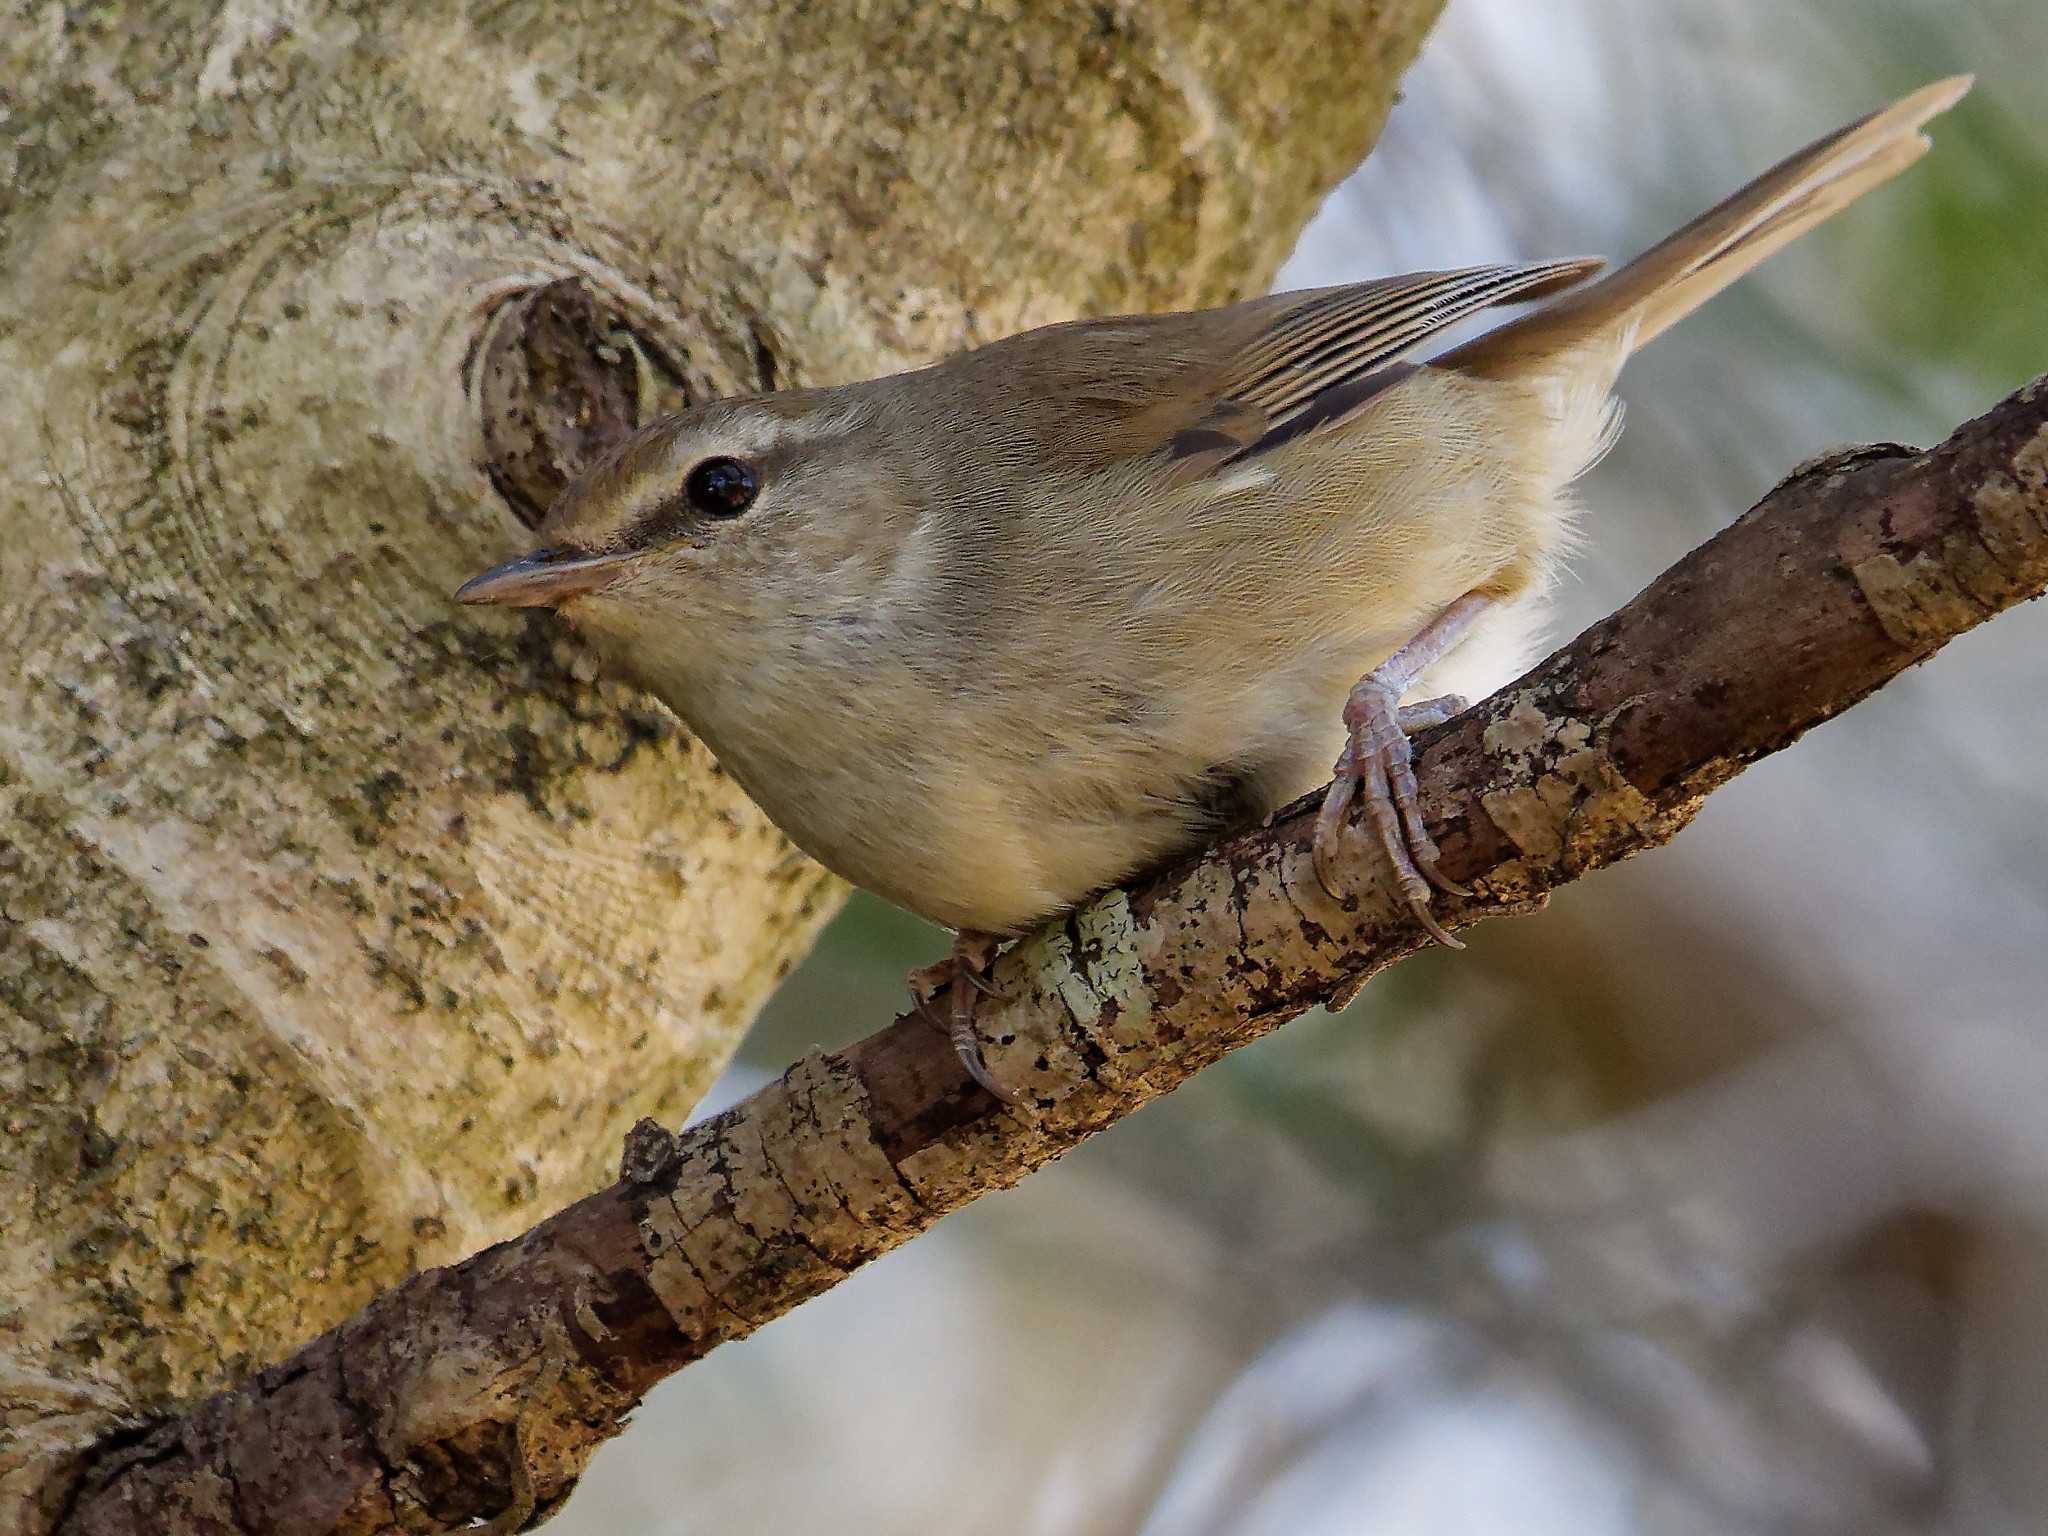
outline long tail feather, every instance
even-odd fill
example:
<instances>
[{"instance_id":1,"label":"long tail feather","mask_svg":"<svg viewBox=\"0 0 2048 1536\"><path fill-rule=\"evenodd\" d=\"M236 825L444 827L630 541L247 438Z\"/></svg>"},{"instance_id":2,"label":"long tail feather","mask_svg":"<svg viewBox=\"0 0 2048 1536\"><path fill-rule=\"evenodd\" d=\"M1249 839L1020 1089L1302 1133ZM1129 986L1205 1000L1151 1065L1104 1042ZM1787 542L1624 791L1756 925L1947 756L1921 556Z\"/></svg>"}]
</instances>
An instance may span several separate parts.
<instances>
[{"instance_id":1,"label":"long tail feather","mask_svg":"<svg viewBox=\"0 0 2048 1536\"><path fill-rule=\"evenodd\" d=\"M1437 360L1439 365L1490 378L1549 372L1590 346L1607 349L1616 368L1632 352L1802 234L1911 165L1930 147L1923 125L1961 100L1974 81L1959 75L1930 85L1800 150L1626 266L1533 313L1465 344Z\"/></svg>"}]
</instances>

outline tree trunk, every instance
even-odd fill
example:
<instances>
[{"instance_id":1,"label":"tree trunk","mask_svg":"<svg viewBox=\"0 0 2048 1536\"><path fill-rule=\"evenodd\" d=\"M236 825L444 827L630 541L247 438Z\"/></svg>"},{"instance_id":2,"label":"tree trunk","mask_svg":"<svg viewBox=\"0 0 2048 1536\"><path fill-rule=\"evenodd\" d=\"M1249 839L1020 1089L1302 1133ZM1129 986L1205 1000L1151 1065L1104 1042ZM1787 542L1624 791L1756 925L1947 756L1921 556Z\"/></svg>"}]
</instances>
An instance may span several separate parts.
<instances>
[{"instance_id":1,"label":"tree trunk","mask_svg":"<svg viewBox=\"0 0 2048 1536\"><path fill-rule=\"evenodd\" d=\"M580 459L618 430L693 398L870 375L1071 314L1216 303L1264 285L1321 194L1363 153L1439 0L1312 0L1300 6L1160 0L994 13L898 0L789 4L387 6L382 15L236 3L14 8L0 26L0 505L0 1231L0 1532L44 1526L67 1498L75 1454L125 1418L162 1411L285 1353L406 1273L496 1240L609 1176L598 1160L638 1116L678 1121L837 899L658 705L598 676L590 656L543 619L453 610L452 586L521 546L521 527Z\"/></svg>"}]
</instances>

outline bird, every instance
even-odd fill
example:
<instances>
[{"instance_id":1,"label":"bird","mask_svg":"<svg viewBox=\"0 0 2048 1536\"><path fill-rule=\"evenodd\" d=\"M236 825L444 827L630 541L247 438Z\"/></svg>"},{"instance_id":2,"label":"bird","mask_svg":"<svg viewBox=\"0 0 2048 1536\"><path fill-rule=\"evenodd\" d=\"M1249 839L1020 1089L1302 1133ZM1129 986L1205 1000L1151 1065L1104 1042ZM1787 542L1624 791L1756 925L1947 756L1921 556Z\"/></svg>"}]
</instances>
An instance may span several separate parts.
<instances>
[{"instance_id":1,"label":"bird","mask_svg":"<svg viewBox=\"0 0 2048 1536\"><path fill-rule=\"evenodd\" d=\"M1922 129L1971 88L1964 75L1929 85L1801 149L1625 266L1579 258L1412 273L1186 312L1086 319L1045 326L882 379L705 401L636 429L564 488L538 528L540 546L463 584L459 602L552 608L626 675L670 706L794 843L845 879L958 934L947 960L911 973L921 1009L950 993L946 1024L967 1074L1002 1101L1020 1097L988 1068L975 1029L975 995L1003 941L1329 782L1313 832L1313 866L1323 886L1342 897L1341 843L1362 817L1418 925L1456 947L1433 911L1435 890L1458 894L1419 811L1409 735L1467 707L1431 685L1458 648L1525 623L1575 543L1575 483L1613 445L1621 420L1612 389L1628 356L1782 247L1909 166L1931 147ZM1533 306L1456 345L1444 333L1488 309Z\"/></svg>"}]
</instances>

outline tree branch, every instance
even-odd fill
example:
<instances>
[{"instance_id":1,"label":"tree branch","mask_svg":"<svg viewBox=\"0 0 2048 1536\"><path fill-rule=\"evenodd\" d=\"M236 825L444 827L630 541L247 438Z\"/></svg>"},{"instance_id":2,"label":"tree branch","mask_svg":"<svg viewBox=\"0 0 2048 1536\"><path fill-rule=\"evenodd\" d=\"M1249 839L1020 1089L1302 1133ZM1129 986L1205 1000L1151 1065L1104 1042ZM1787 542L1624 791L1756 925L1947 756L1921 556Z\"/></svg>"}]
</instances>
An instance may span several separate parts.
<instances>
[{"instance_id":1,"label":"tree branch","mask_svg":"<svg viewBox=\"0 0 2048 1536\"><path fill-rule=\"evenodd\" d=\"M1309 866L1307 801L1175 868L1105 897L1021 943L1001 960L983 1017L992 1069L1036 1099L1035 1112L1011 1112L968 1083L938 1031L903 1019L843 1052L811 1054L747 1101L675 1138L646 1121L629 1141L621 1179L511 1242L409 1280L286 1362L97 1459L60 1529L82 1536L192 1529L292 1533L450 1530L500 1512L545 1515L653 1382L820 1292L969 1199L1009 1184L1219 1057L1420 947L1419 934L1359 840L1354 903L1324 896ZM1450 927L1537 905L1551 889L1674 836L1715 786L1850 706L1957 635L2048 585L2048 381L2037 381L1925 454L1890 445L1847 451L1800 470L1740 520L1506 690L1417 742L1425 806L1448 873L1482 894L1443 911Z\"/></svg>"}]
</instances>

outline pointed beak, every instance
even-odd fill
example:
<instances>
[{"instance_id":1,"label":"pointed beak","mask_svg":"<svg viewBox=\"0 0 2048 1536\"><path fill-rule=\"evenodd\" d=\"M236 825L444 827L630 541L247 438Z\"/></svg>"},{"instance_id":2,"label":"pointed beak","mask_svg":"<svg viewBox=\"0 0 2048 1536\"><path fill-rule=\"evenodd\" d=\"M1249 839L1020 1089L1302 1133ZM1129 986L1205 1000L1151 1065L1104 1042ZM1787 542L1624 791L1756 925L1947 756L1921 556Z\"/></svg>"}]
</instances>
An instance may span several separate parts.
<instances>
[{"instance_id":1,"label":"pointed beak","mask_svg":"<svg viewBox=\"0 0 2048 1536\"><path fill-rule=\"evenodd\" d=\"M542 549L493 568L469 580L454 593L454 600L467 604L490 604L524 607L552 607L568 599L597 592L609 584L639 554L638 550L589 556L573 549Z\"/></svg>"}]
</instances>

